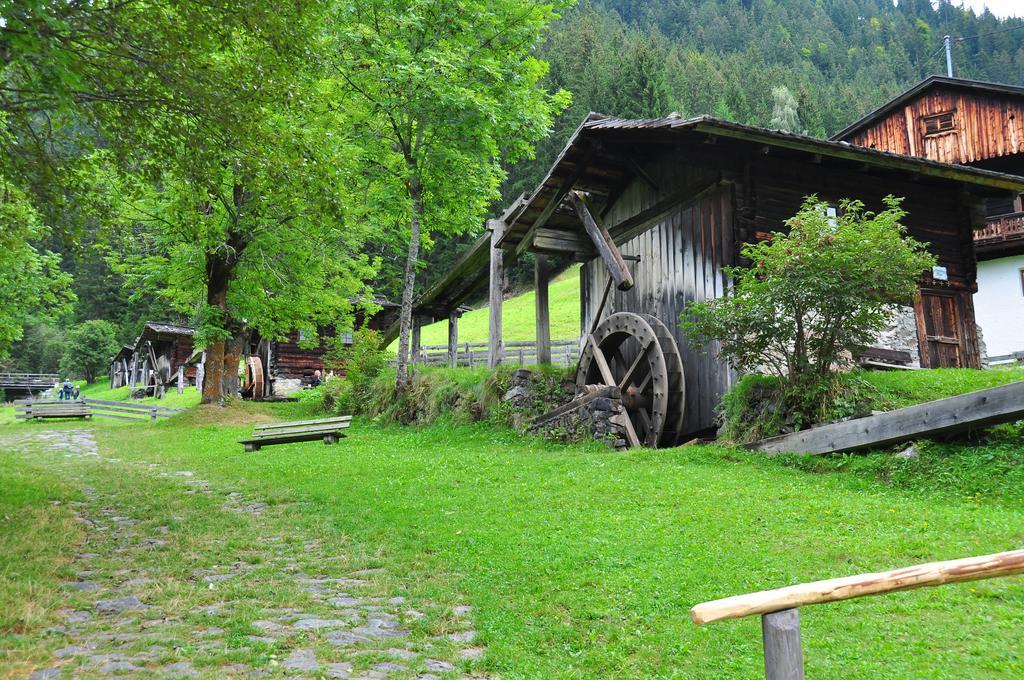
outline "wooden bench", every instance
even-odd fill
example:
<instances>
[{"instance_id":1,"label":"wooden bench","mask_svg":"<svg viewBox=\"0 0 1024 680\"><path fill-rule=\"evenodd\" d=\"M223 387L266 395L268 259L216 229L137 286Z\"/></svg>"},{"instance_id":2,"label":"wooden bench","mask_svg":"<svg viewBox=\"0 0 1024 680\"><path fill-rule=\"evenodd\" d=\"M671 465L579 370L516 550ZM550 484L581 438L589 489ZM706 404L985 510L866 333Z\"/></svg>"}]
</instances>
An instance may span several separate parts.
<instances>
[{"instance_id":1,"label":"wooden bench","mask_svg":"<svg viewBox=\"0 0 1024 680\"><path fill-rule=\"evenodd\" d=\"M16 418L26 420L56 418L91 418L92 414L91 410L85 402L74 400L58 400L56 401L29 401L16 403Z\"/></svg>"},{"instance_id":2,"label":"wooden bench","mask_svg":"<svg viewBox=\"0 0 1024 680\"><path fill-rule=\"evenodd\" d=\"M344 435L343 430L349 427L352 416L341 416L329 418L303 421L286 422L263 425L257 425L251 438L240 442L244 445L247 452L257 451L263 446L286 443L308 441L322 439L325 444L335 444Z\"/></svg>"}]
</instances>

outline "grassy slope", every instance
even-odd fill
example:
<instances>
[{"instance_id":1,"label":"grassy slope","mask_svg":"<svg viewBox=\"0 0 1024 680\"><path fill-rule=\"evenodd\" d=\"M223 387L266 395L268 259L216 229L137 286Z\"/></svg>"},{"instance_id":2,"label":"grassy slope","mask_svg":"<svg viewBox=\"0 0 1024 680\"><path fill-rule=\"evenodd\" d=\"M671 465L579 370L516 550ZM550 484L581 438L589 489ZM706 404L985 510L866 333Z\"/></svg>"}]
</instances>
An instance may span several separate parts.
<instances>
[{"instance_id":1,"label":"grassy slope","mask_svg":"<svg viewBox=\"0 0 1024 680\"><path fill-rule=\"evenodd\" d=\"M805 581L1024 546L1024 454L1020 426L999 429L973 447L960 443L925 445L918 460L898 460L886 454L822 458L797 463L712 447L615 454L596 447L559 447L485 427L386 428L359 421L346 441L332 448L315 443L274 447L259 455L244 454L236 442L257 419L295 419L309 413L309 404L235 405L230 410L200 409L157 425L92 423L105 453L129 459L165 462L194 470L205 478L279 502L302 501L304 529L351 545L403 579L417 595L442 601L467 595L487 653L486 669L506 677L757 677L761 670L759 623L756 618L698 628L689 623L688 607L702 600ZM1019 577L938 588L807 608L802 617L808 677L887 678L1008 678L1024 676L1024 631L1019 624L1024 601L1024 583ZM3 604L27 607L26 574L37 588L56 590L51 563L62 550L50 544L10 540L13 523L0 528L0 557L0 575L14 575ZM871 375L894 402L957 393L1014 375L963 371ZM25 492L4 499L2 513L38 524L52 522L61 544L68 542L66 518L41 502L60 483L36 469ZM29 482L23 471L0 465L0 485L9 489ZM48 425L0 424L0 437L22 428Z\"/></svg>"},{"instance_id":2,"label":"grassy slope","mask_svg":"<svg viewBox=\"0 0 1024 680\"><path fill-rule=\"evenodd\" d=\"M551 337L555 340L579 338L580 310L580 287L578 266L572 266L549 285L549 305L551 321ZM526 341L535 339L535 295L532 290L507 300L503 303L503 336L505 341ZM459 338L461 342L479 343L488 342L488 308L484 307L467 313L459 320ZM427 345L447 344L447 321L441 321L422 328L422 344Z\"/></svg>"},{"instance_id":3,"label":"grassy slope","mask_svg":"<svg viewBox=\"0 0 1024 680\"><path fill-rule=\"evenodd\" d=\"M712 448L618 454L592 447L557 447L482 426L415 429L357 423L350 438L335 448L312 443L276 447L260 455L244 454L236 442L252 425L227 426L221 421L301 417L304 404L197 411L156 426L118 427L94 423L104 450L122 457L186 466L204 477L280 501L305 501L307 528L333 538L348 537L423 596L443 601L463 592L475 608L475 624L489 651L485 667L506 677L755 677L760 669L759 624L753 619L695 628L688 620L688 606L706 599L809 580L1020 547L1024 541L1024 500L1007 491L1017 482L1005 479L994 499L966 493L956 478L923 474L917 488L904 488L827 468L805 471L743 453ZM1018 577L808 608L802 617L809 677L1019 677L1024 671L1024 630L1019 625L1024 586ZM904 466L934 465L927 450L920 461L903 461Z\"/></svg>"}]
</instances>

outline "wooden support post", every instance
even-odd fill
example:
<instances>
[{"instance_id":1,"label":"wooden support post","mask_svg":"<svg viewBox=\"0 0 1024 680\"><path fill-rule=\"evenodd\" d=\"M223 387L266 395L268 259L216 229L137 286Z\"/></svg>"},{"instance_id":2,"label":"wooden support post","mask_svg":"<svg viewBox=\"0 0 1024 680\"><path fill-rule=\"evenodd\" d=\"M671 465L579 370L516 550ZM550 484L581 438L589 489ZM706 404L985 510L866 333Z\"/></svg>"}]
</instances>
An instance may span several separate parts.
<instances>
[{"instance_id":1,"label":"wooden support post","mask_svg":"<svg viewBox=\"0 0 1024 680\"><path fill-rule=\"evenodd\" d=\"M419 316L414 315L412 320L411 345L411 363L414 365L420 363L422 351L421 342L421 320Z\"/></svg>"},{"instance_id":2,"label":"wooden support post","mask_svg":"<svg viewBox=\"0 0 1024 680\"><path fill-rule=\"evenodd\" d=\"M183 394L184 388L184 366L180 365L178 369L177 384L177 388L178 394Z\"/></svg>"},{"instance_id":3,"label":"wooden support post","mask_svg":"<svg viewBox=\"0 0 1024 680\"><path fill-rule=\"evenodd\" d=\"M491 232L489 300L488 368L494 368L501 362L502 346L502 311L504 280L504 252L498 247L498 243L505 231L506 225L499 220L488 220L488 226Z\"/></svg>"},{"instance_id":4,"label":"wooden support post","mask_svg":"<svg viewBox=\"0 0 1024 680\"><path fill-rule=\"evenodd\" d=\"M459 312L454 310L449 313L448 328L448 363L450 368L456 368L458 364L458 328Z\"/></svg>"},{"instance_id":5,"label":"wooden support post","mask_svg":"<svg viewBox=\"0 0 1024 680\"><path fill-rule=\"evenodd\" d=\"M766 680L804 680L804 673L798 609L793 608L762 615L762 625L765 671Z\"/></svg>"},{"instance_id":6,"label":"wooden support post","mask_svg":"<svg viewBox=\"0 0 1024 680\"><path fill-rule=\"evenodd\" d=\"M535 269L535 298L536 320L536 349L537 363L543 365L551 363L551 347L548 286L549 282L549 268L547 256L537 253Z\"/></svg>"}]
</instances>

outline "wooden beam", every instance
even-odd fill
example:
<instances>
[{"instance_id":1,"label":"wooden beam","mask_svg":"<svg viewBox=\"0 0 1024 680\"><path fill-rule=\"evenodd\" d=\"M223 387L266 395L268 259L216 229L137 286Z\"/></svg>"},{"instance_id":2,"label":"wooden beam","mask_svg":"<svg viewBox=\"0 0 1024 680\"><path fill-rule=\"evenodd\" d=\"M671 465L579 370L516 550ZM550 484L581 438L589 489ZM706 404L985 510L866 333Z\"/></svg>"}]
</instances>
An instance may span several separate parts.
<instances>
[{"instance_id":1,"label":"wooden beam","mask_svg":"<svg viewBox=\"0 0 1024 680\"><path fill-rule=\"evenodd\" d=\"M659 186L654 180L636 160L632 155L626 157L628 164L637 176L638 176L655 192L659 192Z\"/></svg>"},{"instance_id":2,"label":"wooden beam","mask_svg":"<svg viewBox=\"0 0 1024 680\"><path fill-rule=\"evenodd\" d=\"M804 680L804 673L800 629L799 614L797 609L788 609L762 615L762 627L765 673L766 680Z\"/></svg>"},{"instance_id":3,"label":"wooden beam","mask_svg":"<svg viewBox=\"0 0 1024 680\"><path fill-rule=\"evenodd\" d=\"M414 314L412 319L411 340L411 357L413 365L419 363L421 351L421 332L422 320L418 315Z\"/></svg>"},{"instance_id":4,"label":"wooden beam","mask_svg":"<svg viewBox=\"0 0 1024 680\"><path fill-rule=\"evenodd\" d=\"M771 590L741 595L699 604L691 609L691 619L698 625L724 620L781 611L807 605L832 602L917 588L1006 576L1024 573L1024 549L994 554L925 564L883 572L863 574L802 584Z\"/></svg>"},{"instance_id":5,"label":"wooden beam","mask_svg":"<svg viewBox=\"0 0 1024 680\"><path fill-rule=\"evenodd\" d=\"M458 356L458 324L460 313L454 310L449 314L448 325L448 363L450 368L456 368Z\"/></svg>"},{"instance_id":6,"label":"wooden beam","mask_svg":"<svg viewBox=\"0 0 1024 680\"><path fill-rule=\"evenodd\" d=\"M549 269L547 256L538 253L535 257L535 305L536 327L536 351L538 364L547 365L551 363L551 347L549 305Z\"/></svg>"},{"instance_id":7,"label":"wooden beam","mask_svg":"<svg viewBox=\"0 0 1024 680\"><path fill-rule=\"evenodd\" d=\"M531 245L537 230L544 226L562 201L585 172L597 152L597 147L590 147L583 155L572 172L564 178L545 207L525 233L514 250L517 257Z\"/></svg>"},{"instance_id":8,"label":"wooden beam","mask_svg":"<svg viewBox=\"0 0 1024 680\"><path fill-rule=\"evenodd\" d=\"M489 300L488 367L493 369L500 363L502 351L502 313L504 278L504 254L498 245L507 228L506 224L499 220L488 220L488 227L491 232Z\"/></svg>"},{"instance_id":9,"label":"wooden beam","mask_svg":"<svg viewBox=\"0 0 1024 680\"><path fill-rule=\"evenodd\" d=\"M577 232L573 232L557 229L544 228L537 231L534 239L533 250L538 251L560 252L570 254L577 258L592 258L596 253L590 240L582 236Z\"/></svg>"},{"instance_id":10,"label":"wooden beam","mask_svg":"<svg viewBox=\"0 0 1024 680\"><path fill-rule=\"evenodd\" d=\"M1024 419L1024 381L969 393L844 422L826 425L753 443L746 448L772 454L788 452L807 454L819 454L850 451L872 447L879 447L899 442L953 432L975 430L997 424Z\"/></svg>"},{"instance_id":11,"label":"wooden beam","mask_svg":"<svg viewBox=\"0 0 1024 680\"><path fill-rule=\"evenodd\" d=\"M660 222L679 209L694 203L722 184L721 175L716 175L713 180L701 180L670 194L650 207L610 227L609 231L617 245L626 242Z\"/></svg>"},{"instance_id":12,"label":"wooden beam","mask_svg":"<svg viewBox=\"0 0 1024 680\"><path fill-rule=\"evenodd\" d=\"M634 284L632 276L615 243L600 218L593 215L582 196L577 192L570 192L568 199L581 221L592 242L606 265L619 290L630 290Z\"/></svg>"}]
</instances>

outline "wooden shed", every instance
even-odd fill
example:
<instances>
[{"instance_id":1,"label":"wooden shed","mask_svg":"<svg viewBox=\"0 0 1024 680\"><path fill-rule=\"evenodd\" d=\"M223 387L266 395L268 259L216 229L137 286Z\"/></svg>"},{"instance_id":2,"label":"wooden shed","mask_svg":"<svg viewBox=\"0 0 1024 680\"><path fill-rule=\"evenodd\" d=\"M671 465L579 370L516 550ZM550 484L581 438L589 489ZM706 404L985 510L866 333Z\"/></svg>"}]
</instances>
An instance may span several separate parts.
<instances>
[{"instance_id":1,"label":"wooden shed","mask_svg":"<svg viewBox=\"0 0 1024 680\"><path fill-rule=\"evenodd\" d=\"M942 268L922 274L917 333L923 366L978 366L979 358L971 295L975 288L974 231L985 226L985 202L1024 191L1024 178L950 165L702 117L629 120L590 113L576 132L532 196L518 201L498 220L491 220L492 344L500 346L500 295L492 295L505 262L528 250L540 255L537 269L546 268L545 255L571 256L584 264L581 271L582 349L577 384L613 383L620 387L636 433L634 444L669 445L714 426L716 406L734 378L713 347L693 347L676 325L686 302L721 296L729 285L722 268L737 262L740 246L778 231L809 194L830 201L856 197L877 210L887 194L905 197L906 223L913 236L929 243ZM544 342L549 311L538 303L538 340ZM538 300L546 300L546 277L538 273Z\"/></svg>"},{"instance_id":2,"label":"wooden shed","mask_svg":"<svg viewBox=\"0 0 1024 680\"><path fill-rule=\"evenodd\" d=\"M162 394L165 387L180 380L183 383L195 381L195 367L188 363L193 353L195 332L192 328L175 324L156 322L146 322L134 345L128 373L128 385L134 390L140 388L158 396Z\"/></svg>"},{"instance_id":3,"label":"wooden shed","mask_svg":"<svg viewBox=\"0 0 1024 680\"><path fill-rule=\"evenodd\" d=\"M132 359L134 352L133 346L127 345L123 345L116 355L112 356L110 369L109 373L111 389L116 389L129 384L131 369Z\"/></svg>"}]
</instances>

